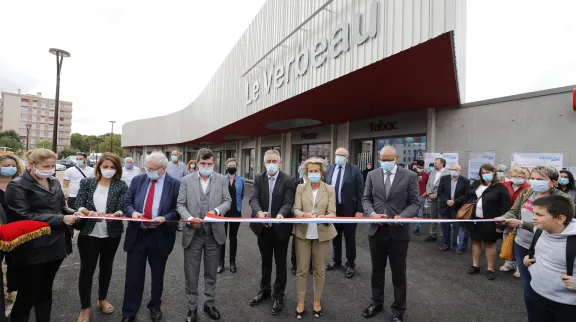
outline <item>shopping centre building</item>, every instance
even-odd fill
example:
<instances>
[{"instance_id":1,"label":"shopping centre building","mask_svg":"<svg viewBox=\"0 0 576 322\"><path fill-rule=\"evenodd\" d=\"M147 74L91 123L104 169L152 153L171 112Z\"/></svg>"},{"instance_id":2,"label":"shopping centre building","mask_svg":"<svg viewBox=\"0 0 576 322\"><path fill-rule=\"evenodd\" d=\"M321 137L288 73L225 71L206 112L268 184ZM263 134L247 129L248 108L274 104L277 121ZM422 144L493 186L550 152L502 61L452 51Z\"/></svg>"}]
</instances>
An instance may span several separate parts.
<instances>
[{"instance_id":1,"label":"shopping centre building","mask_svg":"<svg viewBox=\"0 0 576 322\"><path fill-rule=\"evenodd\" d=\"M223 172L225 159L235 157L238 161L241 175L249 179L263 169L262 159L264 151L274 148L282 153L284 171L294 174L301 161L313 156L324 158L330 163L337 146L350 149L350 162L363 166L377 156L378 149L387 144L395 145L402 164L423 157L424 152L456 152L465 171L469 152L493 151L498 163L510 164L512 152L563 152L565 166L569 166L571 153L576 156L576 146L567 144L567 139L576 135L573 88L563 88L465 104L466 26L466 2L459 0L430 1L354 0L274 1L268 0L203 91L190 105L175 113L127 123L123 127L122 145L131 151L136 164L143 165L146 154L159 150L168 154L173 150L182 151L185 161L195 157L198 148L209 147L216 153L218 171Z\"/></svg>"}]
</instances>

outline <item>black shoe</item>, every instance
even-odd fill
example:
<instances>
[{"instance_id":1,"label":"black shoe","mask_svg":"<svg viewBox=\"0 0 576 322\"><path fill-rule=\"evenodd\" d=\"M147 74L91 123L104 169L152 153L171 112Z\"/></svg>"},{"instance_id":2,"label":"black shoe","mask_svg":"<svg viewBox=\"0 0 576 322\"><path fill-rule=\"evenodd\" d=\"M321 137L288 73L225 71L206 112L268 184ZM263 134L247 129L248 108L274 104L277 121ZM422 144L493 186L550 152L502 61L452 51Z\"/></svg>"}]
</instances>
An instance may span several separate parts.
<instances>
[{"instance_id":1,"label":"black shoe","mask_svg":"<svg viewBox=\"0 0 576 322\"><path fill-rule=\"evenodd\" d=\"M370 306L363 311L362 316L365 318L371 318L375 316L375 315L383 310L383 305L377 305L371 304Z\"/></svg>"},{"instance_id":2,"label":"black shoe","mask_svg":"<svg viewBox=\"0 0 576 322\"><path fill-rule=\"evenodd\" d=\"M429 242L434 241L438 240L437 239L436 237L428 236L429 237L425 238L425 241Z\"/></svg>"},{"instance_id":3,"label":"black shoe","mask_svg":"<svg viewBox=\"0 0 576 322\"><path fill-rule=\"evenodd\" d=\"M403 322L404 320L403 315L399 315L393 314L391 321L394 322Z\"/></svg>"},{"instance_id":4,"label":"black shoe","mask_svg":"<svg viewBox=\"0 0 576 322\"><path fill-rule=\"evenodd\" d=\"M259 304L263 302L265 300L271 298L271 293L269 292L259 292L249 303L250 306L254 306Z\"/></svg>"},{"instance_id":5,"label":"black shoe","mask_svg":"<svg viewBox=\"0 0 576 322\"><path fill-rule=\"evenodd\" d=\"M230 265L230 270L232 273L236 273L237 272L237 268L235 262L231 262Z\"/></svg>"},{"instance_id":6,"label":"black shoe","mask_svg":"<svg viewBox=\"0 0 576 322\"><path fill-rule=\"evenodd\" d=\"M486 278L489 280L494 280L496 277L494 271L490 270L487 270L486 273Z\"/></svg>"},{"instance_id":7,"label":"black shoe","mask_svg":"<svg viewBox=\"0 0 576 322\"><path fill-rule=\"evenodd\" d=\"M155 322L159 322L162 318L163 314L161 309L159 308L151 308L150 311L150 316L152 321Z\"/></svg>"},{"instance_id":8,"label":"black shoe","mask_svg":"<svg viewBox=\"0 0 576 322\"><path fill-rule=\"evenodd\" d=\"M186 322L197 322L198 320L197 314L197 310L191 311L189 310L187 315L186 318Z\"/></svg>"},{"instance_id":9,"label":"black shoe","mask_svg":"<svg viewBox=\"0 0 576 322\"><path fill-rule=\"evenodd\" d=\"M480 272L480 269L478 267L472 266L468 269L467 273L470 274L475 274Z\"/></svg>"},{"instance_id":10,"label":"black shoe","mask_svg":"<svg viewBox=\"0 0 576 322\"><path fill-rule=\"evenodd\" d=\"M283 298L279 297L280 298L275 298L273 304L271 313L272 315L276 315L280 313L282 310L284 305L283 300Z\"/></svg>"},{"instance_id":11,"label":"black shoe","mask_svg":"<svg viewBox=\"0 0 576 322\"><path fill-rule=\"evenodd\" d=\"M223 272L224 268L224 263L220 263L218 266L217 271L218 274L221 274Z\"/></svg>"},{"instance_id":12,"label":"black shoe","mask_svg":"<svg viewBox=\"0 0 576 322\"><path fill-rule=\"evenodd\" d=\"M415 229L413 232L414 235L419 236L420 234L420 230L419 229Z\"/></svg>"},{"instance_id":13,"label":"black shoe","mask_svg":"<svg viewBox=\"0 0 576 322\"><path fill-rule=\"evenodd\" d=\"M135 320L135 318L129 318L131 319L126 318L122 318L121 322L134 322Z\"/></svg>"},{"instance_id":14,"label":"black shoe","mask_svg":"<svg viewBox=\"0 0 576 322\"><path fill-rule=\"evenodd\" d=\"M306 311L298 312L296 309L295 314L295 318L298 320L302 320L304 316Z\"/></svg>"},{"instance_id":15,"label":"black shoe","mask_svg":"<svg viewBox=\"0 0 576 322\"><path fill-rule=\"evenodd\" d=\"M350 279L355 276L355 269L356 268L348 266L350 267L347 267L346 274L346 278Z\"/></svg>"},{"instance_id":16,"label":"black shoe","mask_svg":"<svg viewBox=\"0 0 576 322\"><path fill-rule=\"evenodd\" d=\"M291 274L294 275L296 275L296 267L294 266L292 266L291 270Z\"/></svg>"},{"instance_id":17,"label":"black shoe","mask_svg":"<svg viewBox=\"0 0 576 322\"><path fill-rule=\"evenodd\" d=\"M327 264L326 270L331 271L336 269L340 267L342 263L332 262L328 265Z\"/></svg>"},{"instance_id":18,"label":"black shoe","mask_svg":"<svg viewBox=\"0 0 576 322\"><path fill-rule=\"evenodd\" d=\"M209 316L212 320L219 320L221 316L219 312L214 306L210 306L204 305L204 310Z\"/></svg>"}]
</instances>

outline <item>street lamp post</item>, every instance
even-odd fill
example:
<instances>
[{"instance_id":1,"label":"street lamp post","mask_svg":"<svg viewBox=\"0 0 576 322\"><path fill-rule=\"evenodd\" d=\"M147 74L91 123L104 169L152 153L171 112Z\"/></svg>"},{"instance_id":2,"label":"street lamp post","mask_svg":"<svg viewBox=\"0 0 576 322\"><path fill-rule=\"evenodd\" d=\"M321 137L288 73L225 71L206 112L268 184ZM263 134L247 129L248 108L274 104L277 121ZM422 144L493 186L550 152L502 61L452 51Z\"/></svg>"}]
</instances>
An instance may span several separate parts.
<instances>
[{"instance_id":1,"label":"street lamp post","mask_svg":"<svg viewBox=\"0 0 576 322\"><path fill-rule=\"evenodd\" d=\"M58 135L59 107L59 97L60 79L60 75L63 59L65 57L70 57L70 53L66 51L60 49L54 48L50 48L49 51L52 55L53 53L56 57L57 69L57 79L55 99L54 125L53 131L52 148L53 152L57 153L58 142L57 139Z\"/></svg>"},{"instance_id":2,"label":"street lamp post","mask_svg":"<svg viewBox=\"0 0 576 322\"><path fill-rule=\"evenodd\" d=\"M110 152L113 153L113 131L114 123L117 123L114 121L109 121L111 124L112 125L110 137Z\"/></svg>"},{"instance_id":3,"label":"street lamp post","mask_svg":"<svg viewBox=\"0 0 576 322\"><path fill-rule=\"evenodd\" d=\"M26 126L27 130L26 143L26 151L30 150L29 149L29 138L30 130L32 126L32 124L28 123Z\"/></svg>"}]
</instances>

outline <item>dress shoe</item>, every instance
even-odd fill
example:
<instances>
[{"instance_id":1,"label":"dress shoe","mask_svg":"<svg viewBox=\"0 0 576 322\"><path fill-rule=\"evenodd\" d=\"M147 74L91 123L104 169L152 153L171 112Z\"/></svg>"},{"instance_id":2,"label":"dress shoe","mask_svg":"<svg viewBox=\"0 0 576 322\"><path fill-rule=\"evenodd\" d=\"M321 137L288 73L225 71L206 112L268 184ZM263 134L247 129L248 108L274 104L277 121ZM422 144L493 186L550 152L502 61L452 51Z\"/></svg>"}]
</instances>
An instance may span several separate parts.
<instances>
[{"instance_id":1,"label":"dress shoe","mask_svg":"<svg viewBox=\"0 0 576 322\"><path fill-rule=\"evenodd\" d=\"M458 255L462 255L464 252L465 251L457 250L454 252Z\"/></svg>"},{"instance_id":2,"label":"dress shoe","mask_svg":"<svg viewBox=\"0 0 576 322\"><path fill-rule=\"evenodd\" d=\"M428 236L428 237L424 239L424 240L428 242L435 241L438 239L436 237Z\"/></svg>"},{"instance_id":3,"label":"dress shoe","mask_svg":"<svg viewBox=\"0 0 576 322\"><path fill-rule=\"evenodd\" d=\"M273 314L271 315L276 315L280 313L282 310L284 305L283 300L283 298L279 297L280 298L275 298L273 304L271 313Z\"/></svg>"},{"instance_id":4,"label":"dress shoe","mask_svg":"<svg viewBox=\"0 0 576 322\"><path fill-rule=\"evenodd\" d=\"M230 265L230 270L232 273L236 273L237 272L237 268L235 262L231 262Z\"/></svg>"},{"instance_id":5,"label":"dress shoe","mask_svg":"<svg viewBox=\"0 0 576 322\"><path fill-rule=\"evenodd\" d=\"M135 320L135 318L129 318L131 319L126 318L122 318L121 322L134 322Z\"/></svg>"},{"instance_id":6,"label":"dress shoe","mask_svg":"<svg viewBox=\"0 0 576 322\"><path fill-rule=\"evenodd\" d=\"M355 269L356 268L348 266L350 267L347 267L346 274L346 278L350 279L355 276Z\"/></svg>"},{"instance_id":7,"label":"dress shoe","mask_svg":"<svg viewBox=\"0 0 576 322\"><path fill-rule=\"evenodd\" d=\"M162 310L159 308L154 308L150 309L150 315L151 319L153 322L157 322L161 320L163 315Z\"/></svg>"},{"instance_id":8,"label":"dress shoe","mask_svg":"<svg viewBox=\"0 0 576 322\"><path fill-rule=\"evenodd\" d=\"M219 320L221 316L219 312L214 306L210 306L204 305L204 310L209 316L212 320Z\"/></svg>"},{"instance_id":9,"label":"dress shoe","mask_svg":"<svg viewBox=\"0 0 576 322\"><path fill-rule=\"evenodd\" d=\"M249 303L250 306L254 306L259 304L263 302L265 300L271 298L271 293L267 292L259 292Z\"/></svg>"},{"instance_id":10,"label":"dress shoe","mask_svg":"<svg viewBox=\"0 0 576 322\"><path fill-rule=\"evenodd\" d=\"M294 275L296 275L296 267L294 266L292 266L291 270L291 274Z\"/></svg>"},{"instance_id":11,"label":"dress shoe","mask_svg":"<svg viewBox=\"0 0 576 322\"><path fill-rule=\"evenodd\" d=\"M441 246L440 249L441 252L445 252L450 250L451 249L445 246Z\"/></svg>"},{"instance_id":12,"label":"dress shoe","mask_svg":"<svg viewBox=\"0 0 576 322\"><path fill-rule=\"evenodd\" d=\"M187 315L186 318L186 322L197 322L198 320L197 314L197 310L191 311L189 310Z\"/></svg>"},{"instance_id":13,"label":"dress shoe","mask_svg":"<svg viewBox=\"0 0 576 322\"><path fill-rule=\"evenodd\" d=\"M224 268L224 264L222 263L221 262L218 266L217 271L218 274L221 274L223 272Z\"/></svg>"},{"instance_id":14,"label":"dress shoe","mask_svg":"<svg viewBox=\"0 0 576 322\"><path fill-rule=\"evenodd\" d=\"M399 315L393 314L391 321L394 322L403 322L404 320L403 315Z\"/></svg>"},{"instance_id":15,"label":"dress shoe","mask_svg":"<svg viewBox=\"0 0 576 322\"><path fill-rule=\"evenodd\" d=\"M342 263L332 262L328 265L327 264L326 270L331 271L336 269L340 267Z\"/></svg>"},{"instance_id":16,"label":"dress shoe","mask_svg":"<svg viewBox=\"0 0 576 322\"><path fill-rule=\"evenodd\" d=\"M375 316L375 315L383 310L383 305L377 305L371 304L369 307L364 310L362 316L365 318L371 318Z\"/></svg>"},{"instance_id":17,"label":"dress shoe","mask_svg":"<svg viewBox=\"0 0 576 322\"><path fill-rule=\"evenodd\" d=\"M467 271L468 274L475 274L480 272L480 271L479 267L471 266Z\"/></svg>"}]
</instances>

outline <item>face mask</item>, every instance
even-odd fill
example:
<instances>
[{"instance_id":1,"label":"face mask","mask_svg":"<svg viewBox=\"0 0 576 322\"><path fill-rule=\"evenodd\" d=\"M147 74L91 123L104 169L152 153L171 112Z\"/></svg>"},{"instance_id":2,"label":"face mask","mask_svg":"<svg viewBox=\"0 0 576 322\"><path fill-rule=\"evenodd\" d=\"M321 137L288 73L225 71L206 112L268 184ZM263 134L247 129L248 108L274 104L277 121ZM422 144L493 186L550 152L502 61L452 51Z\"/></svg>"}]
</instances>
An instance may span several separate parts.
<instances>
[{"instance_id":1,"label":"face mask","mask_svg":"<svg viewBox=\"0 0 576 322\"><path fill-rule=\"evenodd\" d=\"M450 174L452 178L455 178L459 176L459 172L457 171L451 171Z\"/></svg>"},{"instance_id":2,"label":"face mask","mask_svg":"<svg viewBox=\"0 0 576 322\"><path fill-rule=\"evenodd\" d=\"M345 164L345 157L340 156L336 156L335 159L335 164L341 166Z\"/></svg>"},{"instance_id":3,"label":"face mask","mask_svg":"<svg viewBox=\"0 0 576 322\"><path fill-rule=\"evenodd\" d=\"M190 169L195 169L196 165L195 167L195 164L191 164L190 167Z\"/></svg>"},{"instance_id":4,"label":"face mask","mask_svg":"<svg viewBox=\"0 0 576 322\"><path fill-rule=\"evenodd\" d=\"M493 181L493 174L491 173L485 173L487 174L482 174L482 177L484 181L488 182L488 183Z\"/></svg>"},{"instance_id":5,"label":"face mask","mask_svg":"<svg viewBox=\"0 0 576 322\"><path fill-rule=\"evenodd\" d=\"M381 166L383 170L389 172L393 170L395 165L395 162L393 161L381 161Z\"/></svg>"},{"instance_id":6,"label":"face mask","mask_svg":"<svg viewBox=\"0 0 576 322\"><path fill-rule=\"evenodd\" d=\"M439 167L435 165L434 165L433 169L438 171L439 169Z\"/></svg>"},{"instance_id":7,"label":"face mask","mask_svg":"<svg viewBox=\"0 0 576 322\"><path fill-rule=\"evenodd\" d=\"M17 171L17 168L15 167L1 167L0 172L1 175L5 177L11 177L15 175Z\"/></svg>"},{"instance_id":8,"label":"face mask","mask_svg":"<svg viewBox=\"0 0 576 322\"><path fill-rule=\"evenodd\" d=\"M46 179L54 175L55 171L55 169L49 169L43 170L39 169L35 169L35 173L39 178Z\"/></svg>"},{"instance_id":9,"label":"face mask","mask_svg":"<svg viewBox=\"0 0 576 322\"><path fill-rule=\"evenodd\" d=\"M146 173L149 178L149 179L153 180L157 180L159 177L158 171L156 170L157 171L150 172L146 172Z\"/></svg>"},{"instance_id":10,"label":"face mask","mask_svg":"<svg viewBox=\"0 0 576 322\"><path fill-rule=\"evenodd\" d=\"M505 176L504 172L497 172L498 179L499 178L503 178Z\"/></svg>"},{"instance_id":11,"label":"face mask","mask_svg":"<svg viewBox=\"0 0 576 322\"><path fill-rule=\"evenodd\" d=\"M424 170L421 168L416 168L416 171L420 173L421 172Z\"/></svg>"},{"instance_id":12,"label":"face mask","mask_svg":"<svg viewBox=\"0 0 576 322\"><path fill-rule=\"evenodd\" d=\"M278 166L277 164L269 163L271 164L266 164L266 169L268 174L271 175L275 175L278 170Z\"/></svg>"},{"instance_id":13,"label":"face mask","mask_svg":"<svg viewBox=\"0 0 576 322\"><path fill-rule=\"evenodd\" d=\"M84 165L84 161L76 161L76 165L79 167L83 167Z\"/></svg>"},{"instance_id":14,"label":"face mask","mask_svg":"<svg viewBox=\"0 0 576 322\"><path fill-rule=\"evenodd\" d=\"M550 189L548 185L550 181L544 180L530 180L530 185L534 192L538 193L542 193L547 191Z\"/></svg>"},{"instance_id":15,"label":"face mask","mask_svg":"<svg viewBox=\"0 0 576 322\"><path fill-rule=\"evenodd\" d=\"M434 167L429 167L428 170L430 172L434 171Z\"/></svg>"},{"instance_id":16,"label":"face mask","mask_svg":"<svg viewBox=\"0 0 576 322\"><path fill-rule=\"evenodd\" d=\"M173 162L177 162L178 160L178 156L171 156L171 161Z\"/></svg>"},{"instance_id":17,"label":"face mask","mask_svg":"<svg viewBox=\"0 0 576 322\"><path fill-rule=\"evenodd\" d=\"M372 169L372 165L368 165L367 168L368 170Z\"/></svg>"},{"instance_id":18,"label":"face mask","mask_svg":"<svg viewBox=\"0 0 576 322\"><path fill-rule=\"evenodd\" d=\"M110 170L101 170L102 176L108 179L112 178L116 173L116 170L112 169L108 169Z\"/></svg>"},{"instance_id":19,"label":"face mask","mask_svg":"<svg viewBox=\"0 0 576 322\"><path fill-rule=\"evenodd\" d=\"M568 185L569 183L569 179L567 178L560 178L559 181L558 181L560 185Z\"/></svg>"},{"instance_id":20,"label":"face mask","mask_svg":"<svg viewBox=\"0 0 576 322\"><path fill-rule=\"evenodd\" d=\"M236 173L237 169L238 168L227 168L227 172L232 175Z\"/></svg>"},{"instance_id":21,"label":"face mask","mask_svg":"<svg viewBox=\"0 0 576 322\"><path fill-rule=\"evenodd\" d=\"M127 164L125 165L126 169L133 169L133 164Z\"/></svg>"},{"instance_id":22,"label":"face mask","mask_svg":"<svg viewBox=\"0 0 576 322\"><path fill-rule=\"evenodd\" d=\"M310 173L307 175L309 180L313 183L316 183L320 181L321 177L320 173Z\"/></svg>"},{"instance_id":23,"label":"face mask","mask_svg":"<svg viewBox=\"0 0 576 322\"><path fill-rule=\"evenodd\" d=\"M207 176L207 177L211 175L213 170L213 167L203 168L201 167L199 170L201 175L206 176Z\"/></svg>"},{"instance_id":24,"label":"face mask","mask_svg":"<svg viewBox=\"0 0 576 322\"><path fill-rule=\"evenodd\" d=\"M525 180L522 178L512 178L511 180L513 184L517 185L521 185L524 184Z\"/></svg>"}]
</instances>

